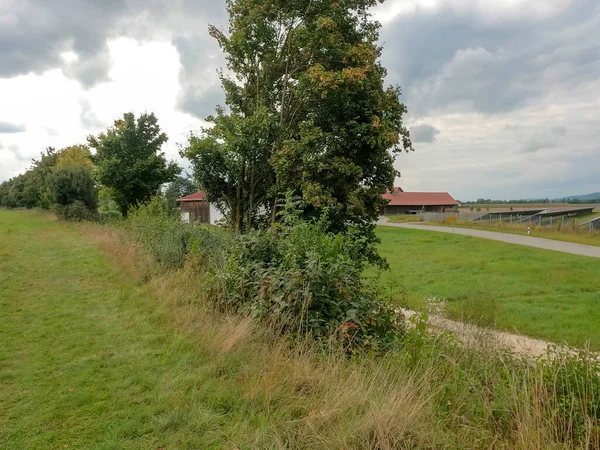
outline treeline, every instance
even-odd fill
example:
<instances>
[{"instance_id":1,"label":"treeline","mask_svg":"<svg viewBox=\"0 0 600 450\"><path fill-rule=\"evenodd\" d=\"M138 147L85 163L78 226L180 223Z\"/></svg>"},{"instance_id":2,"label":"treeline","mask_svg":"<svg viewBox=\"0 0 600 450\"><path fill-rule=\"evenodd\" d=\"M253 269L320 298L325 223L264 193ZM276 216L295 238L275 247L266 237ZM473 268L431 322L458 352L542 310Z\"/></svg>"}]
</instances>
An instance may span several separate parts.
<instances>
[{"instance_id":1,"label":"treeline","mask_svg":"<svg viewBox=\"0 0 600 450\"><path fill-rule=\"evenodd\" d=\"M587 204L600 203L600 198L594 199L583 200L570 198L558 199L550 199L546 198L542 199L526 199L504 200L500 200L486 199L480 198L475 201L468 201L464 202L465 205L472 204L477 204L481 205L490 204L545 204L556 203L579 204Z\"/></svg>"},{"instance_id":2,"label":"treeline","mask_svg":"<svg viewBox=\"0 0 600 450\"><path fill-rule=\"evenodd\" d=\"M106 216L126 216L131 207L144 203L157 194L165 183L170 183L162 197L174 208L176 198L193 192L195 187L191 180L178 176L182 170L176 163L167 161L161 149L168 137L162 133L154 114L142 114L137 120L132 113L126 113L104 132L96 136L88 136L87 143L70 146L59 150L49 147L37 159L33 159L30 167L22 174L0 184L0 206L10 208L31 208L54 209L59 217L75 220L91 220Z\"/></svg>"}]
</instances>

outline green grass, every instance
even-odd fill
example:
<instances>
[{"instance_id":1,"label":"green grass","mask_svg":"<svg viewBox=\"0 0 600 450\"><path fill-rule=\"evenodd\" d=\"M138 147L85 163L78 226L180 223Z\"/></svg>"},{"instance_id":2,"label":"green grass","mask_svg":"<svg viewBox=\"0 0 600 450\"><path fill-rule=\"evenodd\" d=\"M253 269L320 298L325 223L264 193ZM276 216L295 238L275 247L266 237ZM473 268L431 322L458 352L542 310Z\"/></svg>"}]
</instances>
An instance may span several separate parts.
<instances>
[{"instance_id":1,"label":"green grass","mask_svg":"<svg viewBox=\"0 0 600 450\"><path fill-rule=\"evenodd\" d=\"M251 401L244 401L236 379L221 375L239 364L234 353L218 360L199 350L198 343L172 326L166 309L156 298L150 285L137 282L118 267L72 224L53 222L39 213L0 211L0 449L98 449L219 448L229 441L231 448L247 434L252 441L254 434L268 427L268 411Z\"/></svg>"},{"instance_id":2,"label":"green grass","mask_svg":"<svg viewBox=\"0 0 600 450\"><path fill-rule=\"evenodd\" d=\"M87 239L74 231L73 226L49 222L46 217L33 213L15 213L0 210L0 399L0 448L7 449L84 448L89 449L160 448L207 448L216 437L201 433L219 420L234 399L227 394L219 401L206 401L206 392L210 390L211 368L195 350L193 343L180 334L168 332L147 290L126 277ZM191 416L203 419L192 423Z\"/></svg>"},{"instance_id":3,"label":"green grass","mask_svg":"<svg viewBox=\"0 0 600 450\"><path fill-rule=\"evenodd\" d=\"M40 213L0 211L0 449L268 449L495 448L500 449L527 448L597 448L597 421L588 411L598 400L593 395L583 399L583 408L571 413L564 405L580 405L580 395L553 381L570 366L525 365L486 345L484 352L468 350L417 332L396 355L348 359L344 354L318 352L312 347L275 339L263 327L243 318L214 313L201 302L202 283L193 262L180 272L159 272L143 253L120 239L124 234L112 228L54 222ZM586 424L582 440L559 439ZM404 239L418 243L408 231Z\"/></svg>"},{"instance_id":4,"label":"green grass","mask_svg":"<svg viewBox=\"0 0 600 450\"><path fill-rule=\"evenodd\" d=\"M500 328L554 341L564 340L573 345L581 345L589 339L595 349L600 349L600 260L465 236L379 226L377 233L382 240L380 252L390 262L391 270L384 274L382 281L384 287L397 302L406 301L412 308L423 308L423 299L430 297L447 299L449 312L456 317L477 314Z\"/></svg>"}]
</instances>

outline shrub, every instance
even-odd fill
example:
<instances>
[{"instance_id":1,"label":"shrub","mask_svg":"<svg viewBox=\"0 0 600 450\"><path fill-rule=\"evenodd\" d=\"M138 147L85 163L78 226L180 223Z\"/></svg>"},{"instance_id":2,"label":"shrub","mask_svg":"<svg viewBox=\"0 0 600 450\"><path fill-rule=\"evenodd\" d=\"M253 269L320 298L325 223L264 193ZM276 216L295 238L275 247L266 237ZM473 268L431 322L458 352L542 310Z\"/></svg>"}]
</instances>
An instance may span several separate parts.
<instances>
[{"instance_id":1,"label":"shrub","mask_svg":"<svg viewBox=\"0 0 600 450\"><path fill-rule=\"evenodd\" d=\"M72 203L67 205L63 205L57 204L55 207L55 213L59 219L78 222L83 221L95 221L99 220L100 216L97 211L90 210L82 201L77 200Z\"/></svg>"},{"instance_id":2,"label":"shrub","mask_svg":"<svg viewBox=\"0 0 600 450\"><path fill-rule=\"evenodd\" d=\"M59 168L54 168L48 180L49 189L54 203L60 205L65 206L70 205L77 201L84 204L87 209L93 211L97 209L98 203L97 192L90 167L61 167Z\"/></svg>"},{"instance_id":3,"label":"shrub","mask_svg":"<svg viewBox=\"0 0 600 450\"><path fill-rule=\"evenodd\" d=\"M180 268L191 257L204 278L203 294L220 308L246 314L267 323L279 333L294 336L307 335L317 338L339 338L350 347L360 346L378 350L386 348L399 338L404 330L399 316L392 307L381 301L375 288L367 285L362 274L365 262L356 255L356 243L352 241L352 233L347 235L328 233L322 223L303 222L289 216L282 217L283 224L270 231L255 231L245 234L235 234L204 225L183 223L169 211L158 198L130 213L128 227L132 234L151 254L163 268Z\"/></svg>"}]
</instances>

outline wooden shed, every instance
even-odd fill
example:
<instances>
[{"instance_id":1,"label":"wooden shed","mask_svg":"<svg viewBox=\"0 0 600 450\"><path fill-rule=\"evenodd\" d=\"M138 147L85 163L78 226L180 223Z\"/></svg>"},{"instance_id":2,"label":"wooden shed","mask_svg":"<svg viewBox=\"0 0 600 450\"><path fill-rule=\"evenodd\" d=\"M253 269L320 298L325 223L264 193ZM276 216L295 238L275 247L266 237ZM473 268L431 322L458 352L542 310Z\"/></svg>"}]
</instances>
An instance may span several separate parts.
<instances>
[{"instance_id":1,"label":"wooden shed","mask_svg":"<svg viewBox=\"0 0 600 450\"><path fill-rule=\"evenodd\" d=\"M210 203L206 199L205 192L199 192L176 199L180 209L182 222L192 222L211 223Z\"/></svg>"}]
</instances>

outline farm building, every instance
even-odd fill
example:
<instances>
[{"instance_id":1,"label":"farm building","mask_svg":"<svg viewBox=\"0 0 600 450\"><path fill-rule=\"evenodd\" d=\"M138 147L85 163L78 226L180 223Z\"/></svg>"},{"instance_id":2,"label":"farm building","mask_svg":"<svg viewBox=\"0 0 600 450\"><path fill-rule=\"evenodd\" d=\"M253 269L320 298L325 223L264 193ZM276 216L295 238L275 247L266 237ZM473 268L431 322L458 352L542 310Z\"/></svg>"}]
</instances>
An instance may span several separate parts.
<instances>
[{"instance_id":1,"label":"farm building","mask_svg":"<svg viewBox=\"0 0 600 450\"><path fill-rule=\"evenodd\" d=\"M187 222L197 222L213 224L221 220L223 216L221 212L206 200L205 192L196 192L196 193L186 196L177 199L181 214L182 221Z\"/></svg>"},{"instance_id":2,"label":"farm building","mask_svg":"<svg viewBox=\"0 0 600 450\"><path fill-rule=\"evenodd\" d=\"M416 214L422 212L442 212L460 204L446 192L405 192L400 188L394 188L393 192L389 192L383 195L383 199L390 200L385 210L385 214L389 215L408 214Z\"/></svg>"}]
</instances>

